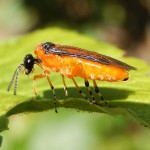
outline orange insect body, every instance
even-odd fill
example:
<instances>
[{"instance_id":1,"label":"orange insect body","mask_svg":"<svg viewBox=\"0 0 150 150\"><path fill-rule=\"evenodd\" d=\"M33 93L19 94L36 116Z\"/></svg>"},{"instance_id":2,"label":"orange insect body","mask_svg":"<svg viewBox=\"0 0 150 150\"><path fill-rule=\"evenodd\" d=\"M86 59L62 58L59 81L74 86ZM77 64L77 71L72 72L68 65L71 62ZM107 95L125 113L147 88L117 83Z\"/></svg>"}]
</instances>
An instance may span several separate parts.
<instances>
[{"instance_id":1,"label":"orange insect body","mask_svg":"<svg viewBox=\"0 0 150 150\"><path fill-rule=\"evenodd\" d=\"M129 76L128 70L120 66L108 65L103 64L98 62L96 62L86 59L76 57L64 56L60 56L56 54L50 53L47 55L46 56L45 51L42 45L39 45L34 51L38 59L42 60L42 63L40 63L41 68L43 68L43 70L47 70L51 71L52 70L60 73L69 78L72 78L78 76L85 79L99 80L104 81L112 81L110 82L117 81L121 81L127 79ZM55 45L56 49L58 47L59 49L59 45Z\"/></svg>"},{"instance_id":2,"label":"orange insect body","mask_svg":"<svg viewBox=\"0 0 150 150\"><path fill-rule=\"evenodd\" d=\"M36 79L46 77L51 88L53 93L54 98L55 110L57 113L56 104L56 96L54 88L48 76L52 70L56 72L60 72L64 86L65 94L67 97L68 93L64 77L65 76L71 79L76 87L79 93L86 99L88 99L88 98L81 90L77 84L74 78L74 77L78 76L84 79L85 85L87 88L89 92L92 99L89 100L91 103L98 104L94 97L92 93L92 90L90 89L88 79L92 79L94 87L96 93L100 96L101 100L104 100L100 92L96 83L96 80L107 81L113 82L116 81L124 81L128 80L129 76L129 75L128 71L132 70L136 70L136 68L129 65L113 58L100 54L75 47L67 46L60 45L49 42L48 42L40 44L36 47L35 51L34 51L37 57L35 59L31 54L27 54L24 59L23 63L19 65L14 74L10 83L8 87L8 91L9 91L11 87L14 80L15 80L14 93L15 96L16 94L18 82L18 75L20 70L24 67L24 71L26 75L29 75L34 69L34 64L36 64L42 68L44 73L37 75L34 76L33 84L35 96L36 94L36 90L35 81ZM103 102L107 105L106 101Z\"/></svg>"}]
</instances>

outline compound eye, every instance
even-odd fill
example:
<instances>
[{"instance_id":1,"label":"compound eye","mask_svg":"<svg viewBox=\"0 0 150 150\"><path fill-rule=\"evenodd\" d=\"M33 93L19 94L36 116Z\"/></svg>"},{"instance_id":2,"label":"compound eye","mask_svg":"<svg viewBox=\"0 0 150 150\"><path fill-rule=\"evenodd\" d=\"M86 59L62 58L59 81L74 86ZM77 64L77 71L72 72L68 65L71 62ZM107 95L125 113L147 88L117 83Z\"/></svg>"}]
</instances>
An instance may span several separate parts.
<instances>
[{"instance_id":1,"label":"compound eye","mask_svg":"<svg viewBox=\"0 0 150 150\"><path fill-rule=\"evenodd\" d=\"M45 42L47 43L43 43L42 45L45 50L45 52L48 52L50 49L51 48L54 46L55 46L55 44L51 42Z\"/></svg>"},{"instance_id":2,"label":"compound eye","mask_svg":"<svg viewBox=\"0 0 150 150\"><path fill-rule=\"evenodd\" d=\"M34 58L31 54L27 54L24 59L25 75L26 74L27 75L32 71L34 64Z\"/></svg>"}]
</instances>

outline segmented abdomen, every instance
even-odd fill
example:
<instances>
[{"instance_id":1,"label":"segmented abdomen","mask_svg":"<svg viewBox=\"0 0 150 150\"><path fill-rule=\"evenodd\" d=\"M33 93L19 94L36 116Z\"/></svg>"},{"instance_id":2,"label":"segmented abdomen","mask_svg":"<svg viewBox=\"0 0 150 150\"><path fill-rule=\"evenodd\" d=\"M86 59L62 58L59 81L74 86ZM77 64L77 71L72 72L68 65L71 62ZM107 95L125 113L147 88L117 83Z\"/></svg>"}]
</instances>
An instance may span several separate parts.
<instances>
[{"instance_id":1,"label":"segmented abdomen","mask_svg":"<svg viewBox=\"0 0 150 150\"><path fill-rule=\"evenodd\" d=\"M64 57L64 60L62 64L61 70L60 72L66 76L70 77L79 76L86 79L99 80L104 81L108 81L112 82L115 81L119 81L126 80L127 79L129 75L128 76L128 71L123 68L116 66L106 65L100 64L102 63L95 62L88 60L77 58L70 58Z\"/></svg>"}]
</instances>

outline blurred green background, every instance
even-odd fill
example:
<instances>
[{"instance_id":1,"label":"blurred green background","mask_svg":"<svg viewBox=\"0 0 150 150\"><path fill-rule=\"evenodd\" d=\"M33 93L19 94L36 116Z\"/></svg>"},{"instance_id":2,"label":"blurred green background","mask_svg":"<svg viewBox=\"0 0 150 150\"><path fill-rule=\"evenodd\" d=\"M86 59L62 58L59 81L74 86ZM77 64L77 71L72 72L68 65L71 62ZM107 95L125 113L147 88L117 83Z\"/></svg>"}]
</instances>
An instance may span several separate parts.
<instances>
[{"instance_id":1,"label":"blurred green background","mask_svg":"<svg viewBox=\"0 0 150 150\"><path fill-rule=\"evenodd\" d=\"M150 28L149 24L150 16L150 0L108 0L104 1L96 0L0 0L0 37L1 41L10 38L17 37L40 28L44 28L54 26L75 30L79 32L93 37L98 40L106 41L126 50L128 55L134 56L142 58L150 64ZM61 149L64 150L111 150L150 150L150 145L149 141L150 137L150 130L133 122L135 121L128 120L121 116L116 118L102 114L83 113L79 113L74 110L66 109L59 109L59 113L57 114L53 111L44 112L44 113L15 116L11 117L10 126L9 124L10 130L3 132L4 142L3 140L2 150L50 150L48 149L57 150Z\"/></svg>"}]
</instances>

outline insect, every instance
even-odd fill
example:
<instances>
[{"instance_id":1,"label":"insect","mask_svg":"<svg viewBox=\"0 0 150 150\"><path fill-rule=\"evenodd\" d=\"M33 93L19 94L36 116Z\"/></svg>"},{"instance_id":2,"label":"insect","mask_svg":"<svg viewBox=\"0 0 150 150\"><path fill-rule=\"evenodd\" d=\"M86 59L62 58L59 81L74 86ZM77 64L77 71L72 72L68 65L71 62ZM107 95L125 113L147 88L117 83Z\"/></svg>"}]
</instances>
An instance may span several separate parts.
<instances>
[{"instance_id":1,"label":"insect","mask_svg":"<svg viewBox=\"0 0 150 150\"><path fill-rule=\"evenodd\" d=\"M51 42L40 43L35 49L34 52L36 56L34 58L32 54L27 54L24 59L23 63L20 64L16 70L8 87L8 91L9 91L13 83L14 82L15 82L14 89L14 95L16 95L17 88L18 82L18 76L20 71L24 66L24 72L27 76L28 75L34 70L34 64L38 65L43 70L43 74L35 75L33 81L34 94L36 95L37 94L36 89L36 79L46 77L52 91L53 92L54 100L55 111L57 112L56 103L56 96L54 88L48 75L52 72L51 71L59 72L61 75L64 87L65 95L68 96L68 92L64 77L71 78L75 86L78 91L84 98L89 100L92 103L98 104L97 103L94 96L92 91L89 85L89 79L93 81L94 88L96 93L99 95L101 100L105 100L100 92L96 82L96 80L113 82L120 81L124 81L128 80L129 76L129 71L132 70L136 70L136 68L125 63L110 57L83 49L75 47L56 44L55 44ZM89 99L82 91L76 82L74 78L74 77L78 76L84 79L85 85L87 88L89 92L92 99ZM106 101L103 102L107 105Z\"/></svg>"}]
</instances>

